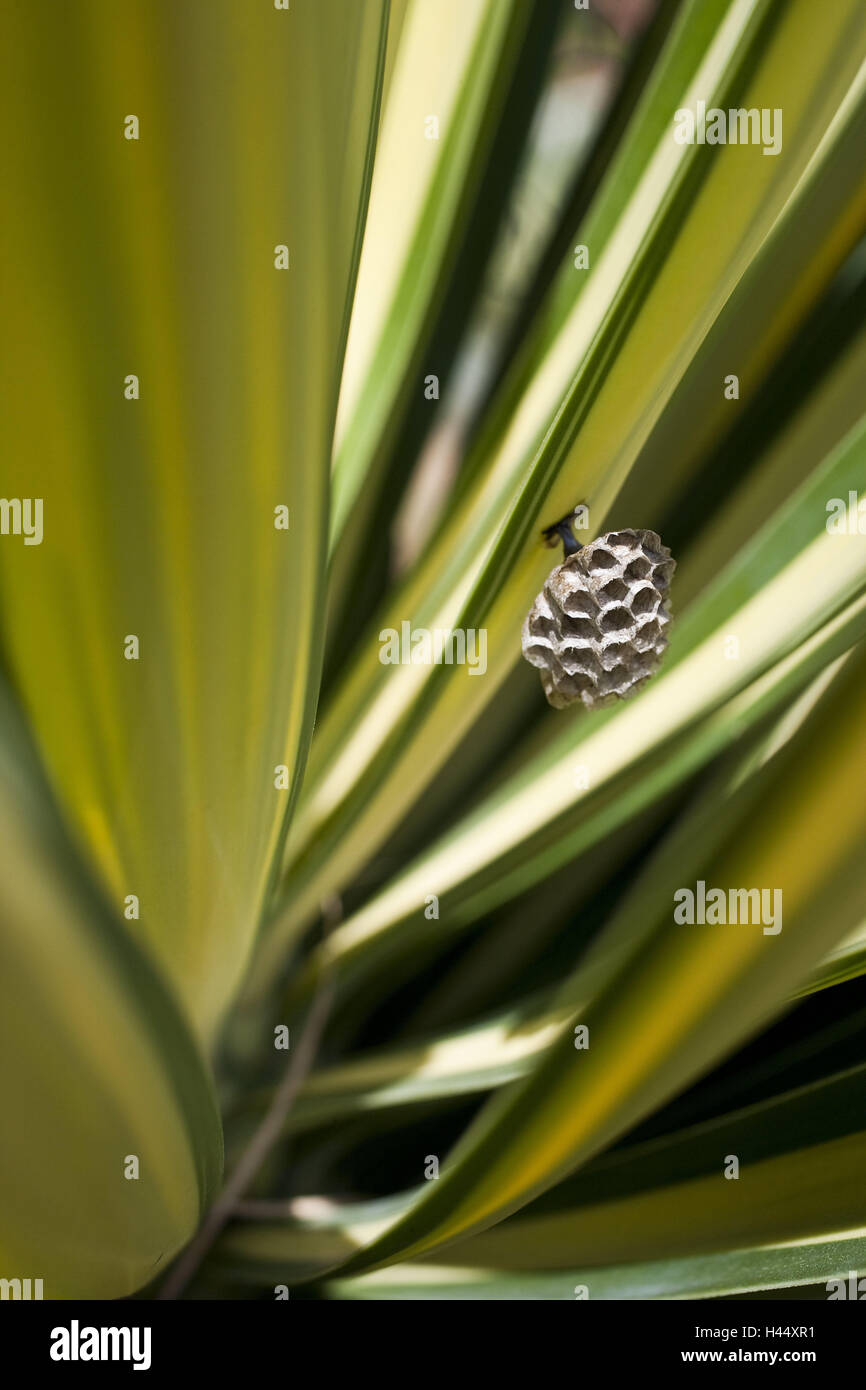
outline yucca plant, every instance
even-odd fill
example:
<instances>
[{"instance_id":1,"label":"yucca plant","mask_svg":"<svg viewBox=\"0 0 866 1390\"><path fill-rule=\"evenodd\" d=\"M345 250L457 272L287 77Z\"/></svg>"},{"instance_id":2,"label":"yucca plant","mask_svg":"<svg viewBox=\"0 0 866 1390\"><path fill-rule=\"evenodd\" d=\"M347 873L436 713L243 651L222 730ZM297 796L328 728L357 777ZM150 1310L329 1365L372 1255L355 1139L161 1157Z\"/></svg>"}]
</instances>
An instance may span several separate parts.
<instances>
[{"instance_id":1,"label":"yucca plant","mask_svg":"<svg viewBox=\"0 0 866 1390\"><path fill-rule=\"evenodd\" d=\"M616 1298L706 1297L803 1286L804 1296L866 1262L862 1168L866 1153L866 720L866 506L859 502L866 468L866 12L860 0L683 0L633 6L528 0L83 1L73 7L3 6L4 312L0 813L4 862L0 888L0 1277L43 1279L45 1297ZM580 508L581 542L626 528L656 531L676 559L670 649L648 685L610 707L551 710L520 648L523 619L557 562L543 532ZM726 118L724 141L686 123L698 110ZM437 661L436 633L461 640ZM566 78L604 73L605 91Z\"/></svg>"}]
</instances>

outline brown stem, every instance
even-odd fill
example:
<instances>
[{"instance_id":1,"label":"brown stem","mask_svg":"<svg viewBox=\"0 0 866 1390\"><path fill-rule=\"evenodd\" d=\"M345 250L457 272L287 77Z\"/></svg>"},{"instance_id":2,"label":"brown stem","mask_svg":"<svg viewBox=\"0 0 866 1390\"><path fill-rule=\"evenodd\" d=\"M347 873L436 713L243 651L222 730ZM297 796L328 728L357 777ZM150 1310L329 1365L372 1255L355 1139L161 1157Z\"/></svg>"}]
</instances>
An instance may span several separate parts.
<instances>
[{"instance_id":1,"label":"brown stem","mask_svg":"<svg viewBox=\"0 0 866 1390\"><path fill-rule=\"evenodd\" d=\"M285 1072L273 1095L270 1105L218 1197L207 1212L198 1232L177 1261L158 1294L158 1300L173 1300L180 1296L229 1220L237 1214L237 1208L280 1135L296 1098L314 1062L333 1001L334 991L334 976L326 967L304 1023L298 1046L292 1053ZM327 934L341 920L342 910L339 898L333 898L323 910L323 932Z\"/></svg>"}]
</instances>

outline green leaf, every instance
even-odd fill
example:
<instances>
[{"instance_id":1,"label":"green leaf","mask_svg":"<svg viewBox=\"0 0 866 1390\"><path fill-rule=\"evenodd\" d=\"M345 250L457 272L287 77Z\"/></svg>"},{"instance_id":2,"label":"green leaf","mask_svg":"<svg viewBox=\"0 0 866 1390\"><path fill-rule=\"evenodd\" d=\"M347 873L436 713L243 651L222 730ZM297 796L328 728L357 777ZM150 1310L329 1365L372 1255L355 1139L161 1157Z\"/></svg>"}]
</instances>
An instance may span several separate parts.
<instances>
[{"instance_id":1,"label":"green leaf","mask_svg":"<svg viewBox=\"0 0 866 1390\"><path fill-rule=\"evenodd\" d=\"M400 1107L459 1098L496 1087L521 1076L556 1033L556 1024L564 1022L565 1011L542 1007L538 1000L527 1000L519 1006L454 1033L409 1046L362 1054L313 1073L306 1081L287 1120L286 1133L295 1134ZM256 1109L261 1109L270 1092L256 1098Z\"/></svg>"},{"instance_id":2,"label":"green leaf","mask_svg":"<svg viewBox=\"0 0 866 1390\"><path fill-rule=\"evenodd\" d=\"M242 973L258 924L290 804L299 786L313 719L320 660L329 463L337 385L370 166L370 134L381 77L385 6L318 0L284 10L212 0L202 25L185 6L87 0L51 15L16 5L3 11L0 103L3 127L22 134L4 153L4 190L16 214L3 220L2 260L13 267L4 304L4 339L16 365L1 387L6 491L44 499L44 538L38 547L5 541L0 556L4 652L57 795L79 841L119 907L135 894L141 910L129 929L154 952L205 1037L210 1038ZM127 112L139 119L138 139L124 138ZM289 508L290 529L276 529L279 507ZM289 269L277 269L280 245L288 247Z\"/></svg>"},{"instance_id":3,"label":"green leaf","mask_svg":"<svg viewBox=\"0 0 866 1390\"><path fill-rule=\"evenodd\" d=\"M41 1278L46 1298L122 1298L158 1276L194 1231L221 1180L222 1136L210 1079L178 1007L142 953L85 880L51 806L34 761L3 696L0 717L0 1044L6 1062L0 1073L0 1186L7 1195L0 1237L0 1275L5 1278ZM138 1161L138 1176L131 1176L130 1156Z\"/></svg>"},{"instance_id":4,"label":"green leaf","mask_svg":"<svg viewBox=\"0 0 866 1390\"><path fill-rule=\"evenodd\" d=\"M864 1069L857 1069L678 1135L627 1149L586 1170L584 1183L574 1180L513 1219L454 1248L450 1255L455 1264L498 1268L549 1269L640 1262L658 1256L694 1257L752 1242L770 1245L856 1230L853 1166L866 1140L857 1118L863 1102ZM725 1177L734 1157L739 1161L738 1177Z\"/></svg>"},{"instance_id":5,"label":"green leaf","mask_svg":"<svg viewBox=\"0 0 866 1390\"><path fill-rule=\"evenodd\" d=\"M847 1295L850 1273L861 1274L866 1268L866 1239L853 1232L849 1235L832 1235L799 1243L748 1245L730 1251L636 1264L538 1272L498 1272L489 1269L425 1264L396 1265L363 1278L335 1281L327 1286L331 1295L338 1299L437 1300L565 1300L584 1299L599 1300L697 1299L739 1295L841 1280Z\"/></svg>"},{"instance_id":6,"label":"green leaf","mask_svg":"<svg viewBox=\"0 0 866 1390\"><path fill-rule=\"evenodd\" d=\"M556 6L537 0L444 0L434 7L417 0L407 6L385 108L343 380L334 459L330 547L335 570L330 595L344 602L348 585L381 496L407 466L393 446L400 421L423 397L425 373L434 372L444 385L453 345L468 315L530 124L544 65L559 18Z\"/></svg>"},{"instance_id":7,"label":"green leaf","mask_svg":"<svg viewBox=\"0 0 866 1390\"><path fill-rule=\"evenodd\" d=\"M836 949L828 953L819 964L806 983L797 993L802 996L857 978L866 972L866 921L863 921Z\"/></svg>"}]
</instances>

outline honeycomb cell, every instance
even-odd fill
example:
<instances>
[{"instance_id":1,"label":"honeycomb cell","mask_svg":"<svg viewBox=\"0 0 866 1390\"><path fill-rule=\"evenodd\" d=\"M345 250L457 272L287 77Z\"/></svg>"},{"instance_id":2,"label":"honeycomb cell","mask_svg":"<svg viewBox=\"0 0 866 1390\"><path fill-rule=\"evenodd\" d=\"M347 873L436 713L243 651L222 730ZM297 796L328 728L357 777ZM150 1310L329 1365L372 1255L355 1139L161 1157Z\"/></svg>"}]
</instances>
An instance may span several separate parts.
<instances>
[{"instance_id":1,"label":"honeycomb cell","mask_svg":"<svg viewBox=\"0 0 866 1390\"><path fill-rule=\"evenodd\" d=\"M599 620L599 630L605 633L623 631L634 626L632 615L626 608L620 605L616 605L607 609L601 616Z\"/></svg>"},{"instance_id":2,"label":"honeycomb cell","mask_svg":"<svg viewBox=\"0 0 866 1390\"><path fill-rule=\"evenodd\" d=\"M657 605L659 600L658 590L652 585L641 582L641 586L634 591L631 598L630 609L633 614L640 615L652 613Z\"/></svg>"},{"instance_id":3,"label":"honeycomb cell","mask_svg":"<svg viewBox=\"0 0 866 1390\"><path fill-rule=\"evenodd\" d=\"M651 574L653 566L650 561L642 557L632 560L625 568L624 571L625 580L629 582L647 578Z\"/></svg>"},{"instance_id":4,"label":"honeycomb cell","mask_svg":"<svg viewBox=\"0 0 866 1390\"><path fill-rule=\"evenodd\" d=\"M592 571L608 571L616 568L617 564L616 556L604 548L600 548L594 551L588 563ZM583 547L584 550L590 547Z\"/></svg>"},{"instance_id":5,"label":"honeycomb cell","mask_svg":"<svg viewBox=\"0 0 866 1390\"><path fill-rule=\"evenodd\" d=\"M563 640L569 637L581 638L590 644L596 635L596 625L590 617L581 617L575 618L565 614L559 630Z\"/></svg>"},{"instance_id":6,"label":"honeycomb cell","mask_svg":"<svg viewBox=\"0 0 866 1390\"><path fill-rule=\"evenodd\" d=\"M600 588L598 592L599 600L604 604L618 602L624 599L628 596L629 590L628 585L619 579L611 579Z\"/></svg>"}]
</instances>

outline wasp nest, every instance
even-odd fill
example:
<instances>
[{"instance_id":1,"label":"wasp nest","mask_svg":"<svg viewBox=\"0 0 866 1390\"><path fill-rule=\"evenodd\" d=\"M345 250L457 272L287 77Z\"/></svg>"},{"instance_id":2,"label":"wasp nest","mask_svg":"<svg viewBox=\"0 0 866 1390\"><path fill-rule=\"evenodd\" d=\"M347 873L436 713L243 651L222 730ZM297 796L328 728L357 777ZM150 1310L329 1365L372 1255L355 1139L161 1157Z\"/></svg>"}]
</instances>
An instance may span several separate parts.
<instances>
[{"instance_id":1,"label":"wasp nest","mask_svg":"<svg viewBox=\"0 0 866 1390\"><path fill-rule=\"evenodd\" d=\"M524 623L522 645L526 661L540 669L542 684L549 704L561 709L579 700L591 710L633 695L656 672L667 644L666 630L671 620L668 593L675 562L655 531L628 529L605 534L571 554L552 571Z\"/></svg>"}]
</instances>

